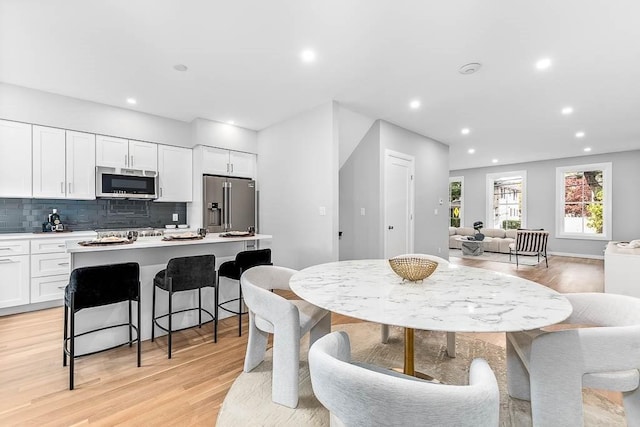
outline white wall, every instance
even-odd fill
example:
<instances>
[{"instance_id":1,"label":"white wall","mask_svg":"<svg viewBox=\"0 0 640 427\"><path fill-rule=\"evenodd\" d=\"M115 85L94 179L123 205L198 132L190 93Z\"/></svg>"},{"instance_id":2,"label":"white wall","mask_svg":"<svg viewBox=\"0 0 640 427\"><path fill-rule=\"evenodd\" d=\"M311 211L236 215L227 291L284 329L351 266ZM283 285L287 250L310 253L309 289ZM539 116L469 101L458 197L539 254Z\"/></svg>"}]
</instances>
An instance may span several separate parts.
<instances>
[{"instance_id":1,"label":"white wall","mask_svg":"<svg viewBox=\"0 0 640 427\"><path fill-rule=\"evenodd\" d=\"M271 245L274 264L299 269L316 264L337 260L338 250L338 144L336 124L336 105L332 102L320 106L258 132L258 175L260 232L274 235ZM325 207L326 215L322 216L318 213L321 207Z\"/></svg>"},{"instance_id":2,"label":"white wall","mask_svg":"<svg viewBox=\"0 0 640 427\"><path fill-rule=\"evenodd\" d=\"M219 147L233 150L253 153L257 153L257 132L252 130L246 129L223 123L200 118L197 118L191 122L192 139L193 145L205 145Z\"/></svg>"},{"instance_id":3,"label":"white wall","mask_svg":"<svg viewBox=\"0 0 640 427\"><path fill-rule=\"evenodd\" d=\"M410 155L415 157L415 168L414 251L441 256L447 258L448 254L447 210L449 147L431 139L384 121L377 121L358 145L340 171L340 229L343 233L340 249L340 259L380 258L384 256L384 152L388 149ZM365 207L365 216L360 216L360 210ZM438 204L441 198L444 205ZM433 210L438 208L438 215Z\"/></svg>"},{"instance_id":4,"label":"white wall","mask_svg":"<svg viewBox=\"0 0 640 427\"><path fill-rule=\"evenodd\" d=\"M473 222L479 220L486 221L486 173L527 170L527 228L543 228L551 232L548 245L548 252L602 257L606 242L601 240L555 238L556 181L556 168L562 166L612 162L612 240L627 241L640 238L640 224L636 213L640 211L640 193L637 189L637 185L640 181L640 150L560 159L491 167L460 170L452 170L450 176L464 176L464 192L465 226L471 226Z\"/></svg>"},{"instance_id":5,"label":"white wall","mask_svg":"<svg viewBox=\"0 0 640 427\"><path fill-rule=\"evenodd\" d=\"M342 168L349 157L364 137L375 121L374 119L348 109L341 105L338 106L339 152L339 167Z\"/></svg>"},{"instance_id":6,"label":"white wall","mask_svg":"<svg viewBox=\"0 0 640 427\"><path fill-rule=\"evenodd\" d=\"M120 108L8 84L0 83L0 118L4 119L106 135L186 147L192 147L190 123L147 114L124 108Z\"/></svg>"},{"instance_id":7,"label":"white wall","mask_svg":"<svg viewBox=\"0 0 640 427\"><path fill-rule=\"evenodd\" d=\"M382 258L384 254L382 243L382 217L380 208L382 195L379 183L381 174L380 163L380 121L376 121L368 130L339 172L339 208L340 227L341 234L339 260ZM361 215L361 209L364 209L365 215Z\"/></svg>"}]
</instances>

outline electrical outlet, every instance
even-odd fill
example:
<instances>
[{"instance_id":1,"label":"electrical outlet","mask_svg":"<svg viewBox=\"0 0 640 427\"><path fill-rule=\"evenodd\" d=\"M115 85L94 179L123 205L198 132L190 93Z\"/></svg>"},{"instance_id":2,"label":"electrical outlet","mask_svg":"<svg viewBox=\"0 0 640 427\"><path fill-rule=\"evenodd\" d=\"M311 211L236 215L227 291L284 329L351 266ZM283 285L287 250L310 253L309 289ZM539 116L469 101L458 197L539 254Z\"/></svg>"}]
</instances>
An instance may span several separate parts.
<instances>
[{"instance_id":1,"label":"electrical outlet","mask_svg":"<svg viewBox=\"0 0 640 427\"><path fill-rule=\"evenodd\" d=\"M438 249L438 253L441 253L441 249L440 246Z\"/></svg>"},{"instance_id":2,"label":"electrical outlet","mask_svg":"<svg viewBox=\"0 0 640 427\"><path fill-rule=\"evenodd\" d=\"M438 215L438 210L436 207L434 210L434 215Z\"/></svg>"},{"instance_id":3,"label":"electrical outlet","mask_svg":"<svg viewBox=\"0 0 640 427\"><path fill-rule=\"evenodd\" d=\"M326 207L320 207L319 210L319 215L322 216L326 216Z\"/></svg>"},{"instance_id":4,"label":"electrical outlet","mask_svg":"<svg viewBox=\"0 0 640 427\"><path fill-rule=\"evenodd\" d=\"M365 216L365 209L363 206L360 210L360 214L361 216Z\"/></svg>"},{"instance_id":5,"label":"electrical outlet","mask_svg":"<svg viewBox=\"0 0 640 427\"><path fill-rule=\"evenodd\" d=\"M173 221L177 222L179 219L178 213L173 213L172 217L172 221Z\"/></svg>"}]
</instances>

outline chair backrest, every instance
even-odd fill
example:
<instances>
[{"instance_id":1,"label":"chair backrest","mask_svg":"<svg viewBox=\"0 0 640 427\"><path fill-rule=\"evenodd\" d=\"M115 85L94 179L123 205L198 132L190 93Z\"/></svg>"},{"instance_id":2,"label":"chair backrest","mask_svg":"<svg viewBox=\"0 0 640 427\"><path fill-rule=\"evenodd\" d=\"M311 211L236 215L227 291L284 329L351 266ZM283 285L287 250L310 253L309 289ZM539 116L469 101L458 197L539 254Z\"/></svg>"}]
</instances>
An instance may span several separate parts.
<instances>
[{"instance_id":1,"label":"chair backrest","mask_svg":"<svg viewBox=\"0 0 640 427\"><path fill-rule=\"evenodd\" d=\"M640 327L640 298L623 295L604 293L572 293L563 295L570 301L573 308L573 312L567 321L568 323L608 327L617 327L636 326Z\"/></svg>"},{"instance_id":2,"label":"chair backrest","mask_svg":"<svg viewBox=\"0 0 640 427\"><path fill-rule=\"evenodd\" d=\"M496 378L485 360L476 359L471 363L468 386L459 386L436 384L377 368L373 369L350 363L350 342L346 332L338 331L324 336L314 343L309 352L309 363L311 379L314 393L320 402L330 411L332 423L350 426L424 425L497 426L499 417L499 393Z\"/></svg>"},{"instance_id":3,"label":"chair backrest","mask_svg":"<svg viewBox=\"0 0 640 427\"><path fill-rule=\"evenodd\" d=\"M255 266L262 265L272 265L271 256L271 249L263 249L244 251L240 252L236 255L235 262L241 273Z\"/></svg>"},{"instance_id":4,"label":"chair backrest","mask_svg":"<svg viewBox=\"0 0 640 427\"><path fill-rule=\"evenodd\" d=\"M95 307L130 300L139 300L139 263L126 263L76 268L71 272L70 279L67 289L66 294L73 298L74 311L78 311L84 308Z\"/></svg>"},{"instance_id":5,"label":"chair backrest","mask_svg":"<svg viewBox=\"0 0 640 427\"><path fill-rule=\"evenodd\" d=\"M539 230L518 230L516 234L516 252L522 252L545 253L549 234L549 231Z\"/></svg>"},{"instance_id":6,"label":"chair backrest","mask_svg":"<svg viewBox=\"0 0 640 427\"><path fill-rule=\"evenodd\" d=\"M283 267L262 265L253 267L242 274L240 281L244 300L250 311L269 321L273 320L273 316L284 320L287 311L291 309L297 311L291 301L288 300L277 294L269 291L276 289L283 290L290 290L289 283L289 278L298 271Z\"/></svg>"},{"instance_id":7,"label":"chair backrest","mask_svg":"<svg viewBox=\"0 0 640 427\"><path fill-rule=\"evenodd\" d=\"M171 278L173 291L179 291L195 289L202 287L214 287L216 278L215 265L215 255L202 255L198 256L179 257L169 260L166 270L166 278Z\"/></svg>"}]
</instances>

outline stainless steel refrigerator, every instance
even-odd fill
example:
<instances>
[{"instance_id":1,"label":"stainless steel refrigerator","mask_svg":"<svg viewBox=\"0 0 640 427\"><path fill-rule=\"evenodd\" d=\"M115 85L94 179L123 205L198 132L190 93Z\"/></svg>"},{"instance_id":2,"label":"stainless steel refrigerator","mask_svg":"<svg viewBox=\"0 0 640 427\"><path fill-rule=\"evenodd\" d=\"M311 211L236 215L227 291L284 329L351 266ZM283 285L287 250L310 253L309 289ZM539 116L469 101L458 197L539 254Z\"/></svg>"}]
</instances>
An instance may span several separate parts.
<instances>
[{"instance_id":1,"label":"stainless steel refrigerator","mask_svg":"<svg viewBox=\"0 0 640 427\"><path fill-rule=\"evenodd\" d=\"M204 195L204 218L203 223L208 232L247 231L248 227L255 227L255 181L248 179L203 175L204 183L203 187Z\"/></svg>"}]
</instances>

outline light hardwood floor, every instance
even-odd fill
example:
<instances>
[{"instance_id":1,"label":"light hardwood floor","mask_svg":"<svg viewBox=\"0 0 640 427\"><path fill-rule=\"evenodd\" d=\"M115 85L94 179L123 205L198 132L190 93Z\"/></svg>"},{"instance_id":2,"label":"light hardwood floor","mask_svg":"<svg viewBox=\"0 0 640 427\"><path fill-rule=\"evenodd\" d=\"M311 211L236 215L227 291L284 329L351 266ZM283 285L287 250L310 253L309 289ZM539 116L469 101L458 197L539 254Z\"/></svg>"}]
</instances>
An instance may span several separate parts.
<instances>
[{"instance_id":1,"label":"light hardwood floor","mask_svg":"<svg viewBox=\"0 0 640 427\"><path fill-rule=\"evenodd\" d=\"M142 342L142 367L135 368L135 348L124 347L76 360L76 390L68 391L68 368L62 367L62 307L0 318L0 425L13 425L144 425L163 426L214 425L220 407L228 390L242 369L246 343L246 322L243 337L237 337L237 322L234 316L220 322L218 343L213 345L211 325L174 334L173 359L166 359L166 339ZM550 256L549 268L522 266L518 269L509 264L453 258L455 263L501 271L530 279L562 292L603 291L603 261ZM504 334L479 335L475 337L504 345ZM334 315L334 324L354 322L348 317Z\"/></svg>"}]
</instances>

